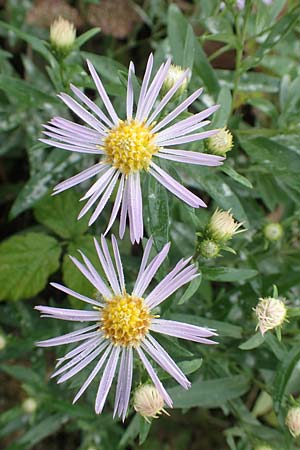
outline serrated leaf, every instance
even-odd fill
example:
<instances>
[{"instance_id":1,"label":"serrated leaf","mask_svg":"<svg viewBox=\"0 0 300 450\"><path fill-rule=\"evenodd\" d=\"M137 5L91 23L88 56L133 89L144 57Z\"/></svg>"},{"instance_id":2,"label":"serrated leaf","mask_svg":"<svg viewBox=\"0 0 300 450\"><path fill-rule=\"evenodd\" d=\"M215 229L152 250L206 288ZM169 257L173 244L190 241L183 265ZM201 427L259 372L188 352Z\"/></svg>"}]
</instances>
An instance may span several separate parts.
<instances>
[{"instance_id":1,"label":"serrated leaf","mask_svg":"<svg viewBox=\"0 0 300 450\"><path fill-rule=\"evenodd\" d=\"M35 295L44 288L50 275L58 269L61 249L56 239L45 234L30 232L25 234L12 237L2 242L0 246L0 300L17 300L29 298Z\"/></svg>"},{"instance_id":2,"label":"serrated leaf","mask_svg":"<svg viewBox=\"0 0 300 450\"><path fill-rule=\"evenodd\" d=\"M59 236L63 238L75 240L74 239L83 234L88 228L88 223L89 217L85 215L82 219L77 220L78 215L82 207L79 201L81 196L73 190L69 190L55 196L48 195L35 206L34 213L36 220L51 230Z\"/></svg>"}]
</instances>

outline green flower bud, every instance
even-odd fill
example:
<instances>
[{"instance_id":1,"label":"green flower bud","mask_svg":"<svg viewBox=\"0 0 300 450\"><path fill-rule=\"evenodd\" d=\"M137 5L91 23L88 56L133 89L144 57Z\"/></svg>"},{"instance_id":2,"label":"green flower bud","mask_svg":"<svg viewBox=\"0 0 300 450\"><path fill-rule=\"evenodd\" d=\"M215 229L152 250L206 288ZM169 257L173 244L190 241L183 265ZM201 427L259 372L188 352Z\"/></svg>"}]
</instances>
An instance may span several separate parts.
<instances>
[{"instance_id":1,"label":"green flower bud","mask_svg":"<svg viewBox=\"0 0 300 450\"><path fill-rule=\"evenodd\" d=\"M229 240L236 234L242 230L237 231L242 225L242 223L236 222L233 217L230 211L223 211L217 208L211 218L207 227L207 231L214 240L218 241L225 242Z\"/></svg>"},{"instance_id":2,"label":"green flower bud","mask_svg":"<svg viewBox=\"0 0 300 450\"><path fill-rule=\"evenodd\" d=\"M254 450L272 450L274 449L270 446L266 444L258 444L260 445L256 446Z\"/></svg>"},{"instance_id":3,"label":"green flower bud","mask_svg":"<svg viewBox=\"0 0 300 450\"><path fill-rule=\"evenodd\" d=\"M265 225L263 232L265 237L268 241L274 242L280 240L283 234L283 228L281 224L279 223L267 223L269 224Z\"/></svg>"},{"instance_id":4,"label":"green flower bud","mask_svg":"<svg viewBox=\"0 0 300 450\"><path fill-rule=\"evenodd\" d=\"M224 127L225 128L219 129L218 133L217 133L210 137L206 140L206 146L209 151L214 154L220 156L226 156L226 153L231 150L231 149L233 145L233 137L230 131Z\"/></svg>"},{"instance_id":5,"label":"green flower bud","mask_svg":"<svg viewBox=\"0 0 300 450\"><path fill-rule=\"evenodd\" d=\"M163 96L171 89L180 78L184 75L185 71L180 66L172 65L171 65L168 71L167 75L165 79L162 87L161 94ZM180 86L175 93L173 98L175 98L181 96L186 89L189 81L190 75L190 73L187 73Z\"/></svg>"},{"instance_id":6,"label":"green flower bud","mask_svg":"<svg viewBox=\"0 0 300 450\"><path fill-rule=\"evenodd\" d=\"M73 46L75 41L76 35L76 30L73 24L67 20L60 17L55 20L52 24L50 28L50 42L53 49L58 52L65 55L69 53Z\"/></svg>"},{"instance_id":7,"label":"green flower bud","mask_svg":"<svg viewBox=\"0 0 300 450\"><path fill-rule=\"evenodd\" d=\"M22 408L26 413L31 414L35 412L38 406L36 401L34 398L28 397L30 398L25 399L22 404Z\"/></svg>"},{"instance_id":8,"label":"green flower bud","mask_svg":"<svg viewBox=\"0 0 300 450\"><path fill-rule=\"evenodd\" d=\"M220 247L218 243L213 240L209 239L205 239L198 244L198 250L201 256L205 258L212 258L217 257L220 251Z\"/></svg>"},{"instance_id":9,"label":"green flower bud","mask_svg":"<svg viewBox=\"0 0 300 450\"><path fill-rule=\"evenodd\" d=\"M7 342L4 336L2 335L0 335L0 351L5 349Z\"/></svg>"}]
</instances>

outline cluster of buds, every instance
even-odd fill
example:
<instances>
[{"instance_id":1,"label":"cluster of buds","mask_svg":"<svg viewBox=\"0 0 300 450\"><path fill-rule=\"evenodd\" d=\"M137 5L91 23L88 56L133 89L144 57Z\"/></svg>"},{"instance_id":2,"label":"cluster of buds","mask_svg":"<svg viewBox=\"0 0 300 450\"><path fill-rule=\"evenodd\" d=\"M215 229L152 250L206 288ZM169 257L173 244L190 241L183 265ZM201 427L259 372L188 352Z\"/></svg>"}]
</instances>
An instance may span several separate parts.
<instances>
[{"instance_id":1,"label":"cluster of buds","mask_svg":"<svg viewBox=\"0 0 300 450\"><path fill-rule=\"evenodd\" d=\"M76 30L73 24L67 20L60 17L55 20L52 24L50 28L50 40L51 46L56 53L61 56L66 56L71 50L74 44L76 37Z\"/></svg>"},{"instance_id":2,"label":"cluster of buds","mask_svg":"<svg viewBox=\"0 0 300 450\"><path fill-rule=\"evenodd\" d=\"M144 384L137 388L134 394L133 403L134 408L136 412L140 414L147 422L150 422L150 419L158 418L161 413L169 415L167 411L164 408L164 400L156 388L156 387L150 384Z\"/></svg>"},{"instance_id":3,"label":"cluster of buds","mask_svg":"<svg viewBox=\"0 0 300 450\"><path fill-rule=\"evenodd\" d=\"M287 315L287 309L283 300L279 298L271 297L267 297L265 298L260 298L259 302L254 310L258 321L257 326L263 336L267 331L277 328L281 327L286 319Z\"/></svg>"},{"instance_id":4,"label":"cluster of buds","mask_svg":"<svg viewBox=\"0 0 300 450\"><path fill-rule=\"evenodd\" d=\"M230 131L225 127L220 129L219 129L217 133L210 137L206 140L206 147L209 152L214 154L220 156L226 157L226 153L232 149L233 143L233 137Z\"/></svg>"},{"instance_id":5,"label":"cluster of buds","mask_svg":"<svg viewBox=\"0 0 300 450\"><path fill-rule=\"evenodd\" d=\"M223 211L217 208L213 214L205 228L202 232L197 233L198 238L197 249L198 254L206 258L213 258L219 255L221 249L231 250L226 244L236 234L242 231L240 228L242 223L237 222L229 211Z\"/></svg>"},{"instance_id":6,"label":"cluster of buds","mask_svg":"<svg viewBox=\"0 0 300 450\"><path fill-rule=\"evenodd\" d=\"M296 405L298 406L292 406L288 411L285 422L290 432L294 438L296 438L300 436L300 406Z\"/></svg>"}]
</instances>

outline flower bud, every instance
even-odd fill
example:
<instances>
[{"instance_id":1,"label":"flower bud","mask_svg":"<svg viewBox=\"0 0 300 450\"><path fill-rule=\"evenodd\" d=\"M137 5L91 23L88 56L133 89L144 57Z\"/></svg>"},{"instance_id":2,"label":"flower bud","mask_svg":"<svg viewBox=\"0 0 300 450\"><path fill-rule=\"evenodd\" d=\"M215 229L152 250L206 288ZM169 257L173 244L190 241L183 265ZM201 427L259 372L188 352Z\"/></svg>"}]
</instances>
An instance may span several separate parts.
<instances>
[{"instance_id":1,"label":"flower bud","mask_svg":"<svg viewBox=\"0 0 300 450\"><path fill-rule=\"evenodd\" d=\"M38 406L36 400L33 398L29 397L23 401L22 406L23 409L26 413L31 414L35 412Z\"/></svg>"},{"instance_id":2,"label":"flower bud","mask_svg":"<svg viewBox=\"0 0 300 450\"><path fill-rule=\"evenodd\" d=\"M134 394L133 404L135 411L139 413L148 422L150 422L149 418L158 418L162 412L169 415L164 409L164 401L162 397L154 385L144 384L137 389Z\"/></svg>"},{"instance_id":3,"label":"flower bud","mask_svg":"<svg viewBox=\"0 0 300 450\"><path fill-rule=\"evenodd\" d=\"M267 223L269 224L265 225L263 232L266 239L273 242L280 240L283 234L283 228L281 224L279 223Z\"/></svg>"},{"instance_id":4,"label":"flower bud","mask_svg":"<svg viewBox=\"0 0 300 450\"><path fill-rule=\"evenodd\" d=\"M163 84L161 94L163 96L167 93L184 74L186 72L179 66L175 65L171 65L169 69ZM181 84L174 95L173 99L174 98L181 96L186 89L189 81L190 75L190 73L187 73Z\"/></svg>"},{"instance_id":5,"label":"flower bud","mask_svg":"<svg viewBox=\"0 0 300 450\"><path fill-rule=\"evenodd\" d=\"M205 258L212 258L217 257L220 251L220 247L218 243L213 240L209 239L205 239L198 244L198 250L201 256Z\"/></svg>"},{"instance_id":6,"label":"flower bud","mask_svg":"<svg viewBox=\"0 0 300 450\"><path fill-rule=\"evenodd\" d=\"M75 41L76 35L76 30L73 24L67 20L60 17L54 21L50 27L50 41L53 49L62 54L68 54L73 46Z\"/></svg>"},{"instance_id":7,"label":"flower bud","mask_svg":"<svg viewBox=\"0 0 300 450\"><path fill-rule=\"evenodd\" d=\"M259 328L262 335L264 335L266 331L271 330L282 325L286 318L287 310L283 300L276 298L269 297L265 298L260 298L259 302L254 310L258 321L257 328Z\"/></svg>"},{"instance_id":8,"label":"flower bud","mask_svg":"<svg viewBox=\"0 0 300 450\"><path fill-rule=\"evenodd\" d=\"M258 444L260 445L256 446L254 450L272 450L274 449L270 446L266 444Z\"/></svg>"},{"instance_id":9,"label":"flower bud","mask_svg":"<svg viewBox=\"0 0 300 450\"><path fill-rule=\"evenodd\" d=\"M220 156L226 156L226 153L231 150L231 149L233 145L233 137L230 131L225 127L220 129L217 133L210 137L206 140L206 146L209 151L214 154Z\"/></svg>"},{"instance_id":10,"label":"flower bud","mask_svg":"<svg viewBox=\"0 0 300 450\"><path fill-rule=\"evenodd\" d=\"M285 422L290 432L294 438L297 438L300 434L300 406L295 406L290 408L287 414Z\"/></svg>"},{"instance_id":11,"label":"flower bud","mask_svg":"<svg viewBox=\"0 0 300 450\"><path fill-rule=\"evenodd\" d=\"M4 350L6 346L6 342L7 344L5 337L2 335L0 335L0 351Z\"/></svg>"},{"instance_id":12,"label":"flower bud","mask_svg":"<svg viewBox=\"0 0 300 450\"><path fill-rule=\"evenodd\" d=\"M236 222L233 217L230 211L223 211L217 208L210 220L207 228L208 232L211 236L211 237L217 241L225 242L232 238L232 237L239 232L237 231L242 225L242 223ZM243 230L238 231L240 232Z\"/></svg>"}]
</instances>

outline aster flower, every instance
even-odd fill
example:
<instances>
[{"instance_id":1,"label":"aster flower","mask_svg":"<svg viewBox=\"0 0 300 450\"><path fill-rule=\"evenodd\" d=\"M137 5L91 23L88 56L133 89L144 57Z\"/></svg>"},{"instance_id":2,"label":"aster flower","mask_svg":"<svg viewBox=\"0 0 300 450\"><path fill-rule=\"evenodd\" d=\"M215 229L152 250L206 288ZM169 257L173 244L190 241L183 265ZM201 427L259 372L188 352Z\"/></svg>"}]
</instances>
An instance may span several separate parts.
<instances>
[{"instance_id":1,"label":"aster flower","mask_svg":"<svg viewBox=\"0 0 300 450\"><path fill-rule=\"evenodd\" d=\"M216 131L195 132L209 123L206 119L219 107L214 106L175 123L174 120L192 104L201 95L202 89L198 89L164 117L161 121L157 121L158 116L181 86L186 83L189 69L185 71L172 87L161 99L157 100L171 64L170 59L163 63L150 83L153 64L153 55L149 56L137 103L136 111L134 113L134 94L132 80L135 70L132 62L129 67L126 104L126 120L120 120L93 65L87 61L90 72L99 94L106 109L106 114L78 88L71 84L71 89L79 101L64 93L59 96L66 105L89 126L81 125L59 117L53 118L47 126L44 134L52 139L41 139L41 141L52 146L70 151L89 154L99 157L103 155L101 161L56 186L53 193L57 194L95 176L98 178L81 200L88 200L77 218L82 217L98 202L89 222L90 225L97 220L116 187L116 197L106 232L111 228L120 209L120 223L119 232L121 239L125 231L127 215L129 219L131 242L139 242L143 235L142 195L141 190L141 172L145 171L172 193L192 207L206 207L204 202L169 175L153 159L160 159L209 166L220 165L223 157L174 148L174 146L201 140L213 135Z\"/></svg>"},{"instance_id":2,"label":"aster flower","mask_svg":"<svg viewBox=\"0 0 300 450\"><path fill-rule=\"evenodd\" d=\"M114 408L114 417L117 413L124 420L126 415L131 390L134 353L140 358L151 380L167 406L172 407L172 400L157 375L148 358L152 359L176 380L185 389L190 388L190 383L184 374L151 333L157 333L205 344L216 343L208 338L216 335L215 330L170 320L161 319L151 311L158 306L175 291L198 276L196 267L189 263L191 259L181 260L162 281L146 295L146 291L157 271L167 256L171 244L166 244L160 252L149 262L149 257L152 245L151 237L145 248L139 272L131 294L126 291L122 265L116 239L112 235L113 262L105 238L101 235L101 245L94 239L97 255L108 282L107 285L88 258L81 252L83 263L71 256L73 263L98 291L102 301L89 298L57 283L51 284L59 290L93 306L93 310L79 310L40 306L35 307L45 317L78 322L93 322L95 323L64 335L36 343L40 347L48 347L76 343L77 346L58 361L57 369L52 376L59 376L58 384L68 380L94 361L96 364L74 398L75 403L98 374L102 372L96 397L95 410L97 414L101 413L114 378L118 371Z\"/></svg>"}]
</instances>

